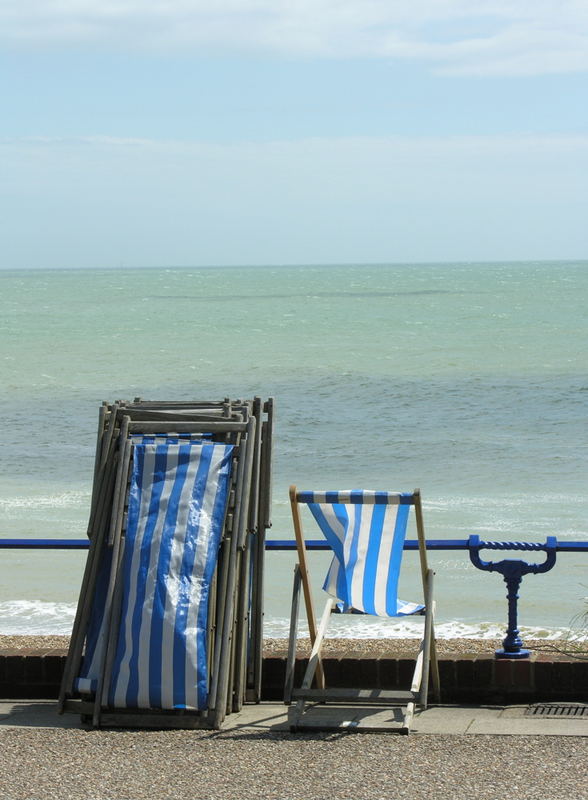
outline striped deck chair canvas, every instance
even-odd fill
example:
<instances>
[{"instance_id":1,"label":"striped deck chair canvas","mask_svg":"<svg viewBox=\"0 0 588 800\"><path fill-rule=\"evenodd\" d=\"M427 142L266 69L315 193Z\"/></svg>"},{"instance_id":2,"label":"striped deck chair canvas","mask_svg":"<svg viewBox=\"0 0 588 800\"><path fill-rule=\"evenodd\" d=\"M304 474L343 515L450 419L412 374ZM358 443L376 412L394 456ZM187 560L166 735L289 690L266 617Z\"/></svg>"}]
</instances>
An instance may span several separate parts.
<instances>
[{"instance_id":1,"label":"striped deck chair canvas","mask_svg":"<svg viewBox=\"0 0 588 800\"><path fill-rule=\"evenodd\" d=\"M133 460L128 497L128 517L119 576L123 584L114 659L107 678L108 706L120 709L207 709L208 671L207 633L210 584L216 563L227 503L232 446L199 441L146 439L133 445ZM102 655L92 643L101 639L90 631L88 637L89 646L77 686L78 690L95 688ZM96 619L93 625L102 625L102 620Z\"/></svg>"},{"instance_id":2,"label":"striped deck chair canvas","mask_svg":"<svg viewBox=\"0 0 588 800\"><path fill-rule=\"evenodd\" d=\"M290 495L299 561L295 577L295 587L285 694L287 703L293 698L298 701L290 716L292 729L318 727L316 717L309 723L305 718L306 702L310 700L350 702L370 700L405 706L400 725L393 724L390 729L408 733L416 702L422 707L427 705L429 666L431 661L434 688L438 695L439 685L433 627L432 570L428 569L419 491L398 493L371 491L309 492L290 487ZM396 693L338 689L333 691L326 690L321 658L321 649L331 612L335 610L345 613L358 613L390 617L404 616L421 613L425 616L424 633L410 691ZM321 621L317 627L309 580L309 574L300 506L306 506L326 539L333 557L322 588L330 597ZM399 580L409 515L413 507L415 512L423 587L422 602L406 602L398 597ZM307 671L300 690L293 690L297 608L300 584L303 588L312 647ZM345 720L345 728L359 730L370 729L366 724ZM315 678L318 688L311 688ZM326 728L333 727L332 718Z\"/></svg>"},{"instance_id":3,"label":"striped deck chair canvas","mask_svg":"<svg viewBox=\"0 0 588 800\"><path fill-rule=\"evenodd\" d=\"M298 502L306 503L334 553L323 587L328 594L337 598L340 612L360 611L366 614L391 617L409 615L419 612L424 608L423 604L406 602L398 599L398 587L403 548L412 498L412 494L392 494L385 492L364 492L299 493Z\"/></svg>"},{"instance_id":4,"label":"striped deck chair canvas","mask_svg":"<svg viewBox=\"0 0 588 800\"><path fill-rule=\"evenodd\" d=\"M128 522L122 569L124 590L117 648L109 692L109 705L120 708L202 709L207 707L208 673L207 633L209 589L216 562L226 507L232 445L182 443L178 444L144 444L136 446L129 498Z\"/></svg>"}]
</instances>

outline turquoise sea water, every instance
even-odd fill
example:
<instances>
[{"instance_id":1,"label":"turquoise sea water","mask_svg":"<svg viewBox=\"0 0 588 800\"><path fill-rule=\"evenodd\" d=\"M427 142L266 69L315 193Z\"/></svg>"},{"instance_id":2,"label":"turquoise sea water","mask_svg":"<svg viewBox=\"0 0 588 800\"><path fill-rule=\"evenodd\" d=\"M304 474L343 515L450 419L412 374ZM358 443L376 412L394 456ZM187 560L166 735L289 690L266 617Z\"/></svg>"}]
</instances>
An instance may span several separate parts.
<instances>
[{"instance_id":1,"label":"turquoise sea water","mask_svg":"<svg viewBox=\"0 0 588 800\"><path fill-rule=\"evenodd\" d=\"M51 271L0 271L1 336L0 537L83 537L87 521L98 405L104 399L219 399L225 396L275 396L277 405L273 537L290 538L287 484L307 488L422 489L429 538L463 538L478 532L482 538L543 541L550 533L567 540L588 539L586 410L588 403L588 262L442 264ZM68 632L76 602L84 555L0 551L0 632ZM506 617L505 589L500 576L477 572L460 553L432 554L437 574L438 615L444 635L497 633L503 630ZM568 626L588 595L588 555L561 555L550 574L524 578L519 619L523 627L550 632ZM271 553L267 562L266 633L285 634L293 556ZM339 622L341 633L357 635L357 620ZM369 635L382 635L389 627L374 622ZM395 632L410 631L412 623L402 623Z\"/></svg>"}]
</instances>

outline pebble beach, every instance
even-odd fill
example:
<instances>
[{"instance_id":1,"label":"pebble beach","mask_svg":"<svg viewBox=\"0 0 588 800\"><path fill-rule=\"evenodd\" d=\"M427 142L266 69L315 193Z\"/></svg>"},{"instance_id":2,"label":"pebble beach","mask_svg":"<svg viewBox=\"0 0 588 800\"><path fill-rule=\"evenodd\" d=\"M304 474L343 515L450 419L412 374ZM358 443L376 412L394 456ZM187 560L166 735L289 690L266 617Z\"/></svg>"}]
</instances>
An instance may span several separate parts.
<instances>
[{"instance_id":1,"label":"pebble beach","mask_svg":"<svg viewBox=\"0 0 588 800\"><path fill-rule=\"evenodd\" d=\"M353 654L380 657L414 652L417 645L417 639L363 639L333 638L324 642L323 652L327 655L343 657ZM57 635L44 636L0 635L0 650L34 650L42 652L53 651L66 651L69 645L69 637ZM502 646L500 639L455 638L447 639L437 638L438 656L476 655L493 654L494 650ZM564 644L557 641L540 639L535 640L527 639L525 645L533 650L549 652L555 658L559 657L559 650ZM287 640L282 638L266 638L264 642L264 656L285 657L287 653ZM309 639L299 639L299 652L306 655L310 649ZM588 657L588 652L584 652L584 657Z\"/></svg>"}]
</instances>

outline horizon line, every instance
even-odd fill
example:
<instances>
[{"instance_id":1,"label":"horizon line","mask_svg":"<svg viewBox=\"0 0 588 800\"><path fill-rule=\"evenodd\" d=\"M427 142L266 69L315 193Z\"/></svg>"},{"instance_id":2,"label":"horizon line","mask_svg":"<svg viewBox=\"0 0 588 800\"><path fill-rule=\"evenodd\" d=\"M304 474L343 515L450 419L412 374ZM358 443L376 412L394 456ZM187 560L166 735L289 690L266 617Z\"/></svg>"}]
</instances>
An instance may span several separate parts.
<instances>
[{"instance_id":1,"label":"horizon line","mask_svg":"<svg viewBox=\"0 0 588 800\"><path fill-rule=\"evenodd\" d=\"M0 266L0 272L48 272L105 271L128 270L187 270L263 268L267 269L306 268L354 267L415 266L481 265L526 264L541 264L588 263L588 257L582 258L555 258L539 259L535 258L517 259L450 259L415 261L402 260L394 261L369 261L363 262L355 261L335 262L277 262L226 264L218 263L192 265L186 264L165 264L153 265L119 263L118 265L96 266L62 266L58 267L46 266Z\"/></svg>"}]
</instances>

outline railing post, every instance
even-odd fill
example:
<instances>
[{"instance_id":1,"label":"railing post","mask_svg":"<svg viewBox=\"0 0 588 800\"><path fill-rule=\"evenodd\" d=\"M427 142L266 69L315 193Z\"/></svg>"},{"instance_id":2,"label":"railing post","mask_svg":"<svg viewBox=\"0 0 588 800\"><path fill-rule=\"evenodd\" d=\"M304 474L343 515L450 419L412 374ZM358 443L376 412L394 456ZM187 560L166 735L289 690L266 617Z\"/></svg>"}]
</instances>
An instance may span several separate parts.
<instances>
[{"instance_id":1,"label":"railing post","mask_svg":"<svg viewBox=\"0 0 588 800\"><path fill-rule=\"evenodd\" d=\"M497 572L502 575L507 587L508 613L508 626L502 648L495 651L495 658L523 659L529 657L531 651L523 648L523 642L519 634L518 625L518 609L519 589L524 575L531 573L535 574L547 572L554 566L556 559L557 540L554 536L547 537L545 544L526 542L482 542L477 535L471 535L468 543L471 563L480 570ZM514 559L505 559L499 562L487 562L482 560L479 555L480 549L504 550L543 551L547 553L545 562L537 564L530 564L522 560Z\"/></svg>"},{"instance_id":2,"label":"railing post","mask_svg":"<svg viewBox=\"0 0 588 800\"><path fill-rule=\"evenodd\" d=\"M508 613L508 627L506 632L506 636L503 641L503 649L495 651L496 658L525 658L530 655L530 651L522 647L523 642L519 634L518 625L518 602L519 596L518 591L522 581L523 576L520 567L524 562L512 561L509 566L512 567L503 573L503 577L507 587Z\"/></svg>"}]
</instances>

